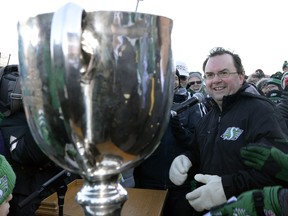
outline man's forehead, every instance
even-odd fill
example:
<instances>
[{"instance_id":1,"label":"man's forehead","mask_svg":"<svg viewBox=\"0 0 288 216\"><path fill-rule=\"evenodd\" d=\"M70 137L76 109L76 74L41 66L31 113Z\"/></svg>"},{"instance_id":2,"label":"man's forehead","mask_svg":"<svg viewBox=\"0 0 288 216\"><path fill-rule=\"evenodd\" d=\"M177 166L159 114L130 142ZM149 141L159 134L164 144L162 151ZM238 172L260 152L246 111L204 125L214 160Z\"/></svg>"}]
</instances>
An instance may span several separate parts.
<instances>
[{"instance_id":1,"label":"man's forehead","mask_svg":"<svg viewBox=\"0 0 288 216\"><path fill-rule=\"evenodd\" d=\"M234 65L232 56L227 54L223 54L225 55L220 55L212 57L209 58L206 65L205 70L205 72L217 72L226 70L230 70L235 68Z\"/></svg>"}]
</instances>

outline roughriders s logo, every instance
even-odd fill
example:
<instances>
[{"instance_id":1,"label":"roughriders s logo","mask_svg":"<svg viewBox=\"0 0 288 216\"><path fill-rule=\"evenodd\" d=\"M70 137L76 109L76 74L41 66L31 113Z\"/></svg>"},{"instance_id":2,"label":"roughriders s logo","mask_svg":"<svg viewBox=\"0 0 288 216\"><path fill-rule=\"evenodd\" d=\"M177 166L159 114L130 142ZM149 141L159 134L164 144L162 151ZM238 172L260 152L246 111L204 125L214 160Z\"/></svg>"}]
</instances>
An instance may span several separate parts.
<instances>
[{"instance_id":1,"label":"roughriders s logo","mask_svg":"<svg viewBox=\"0 0 288 216\"><path fill-rule=\"evenodd\" d=\"M221 138L223 138L223 140L233 140L233 141L238 139L238 138L243 132L243 130L237 127L231 127L227 128L225 132L221 135Z\"/></svg>"}]
</instances>

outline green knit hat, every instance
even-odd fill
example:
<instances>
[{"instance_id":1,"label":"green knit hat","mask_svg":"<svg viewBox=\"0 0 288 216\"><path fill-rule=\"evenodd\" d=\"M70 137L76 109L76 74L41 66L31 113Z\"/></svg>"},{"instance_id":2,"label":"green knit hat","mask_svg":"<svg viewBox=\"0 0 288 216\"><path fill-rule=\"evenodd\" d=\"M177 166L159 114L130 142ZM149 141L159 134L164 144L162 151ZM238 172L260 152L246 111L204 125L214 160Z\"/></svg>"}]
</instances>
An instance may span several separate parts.
<instances>
[{"instance_id":1,"label":"green knit hat","mask_svg":"<svg viewBox=\"0 0 288 216\"><path fill-rule=\"evenodd\" d=\"M12 192L14 188L16 180L16 176L11 166L4 156L2 155L0 155L0 205L5 201Z\"/></svg>"},{"instance_id":2,"label":"green knit hat","mask_svg":"<svg viewBox=\"0 0 288 216\"><path fill-rule=\"evenodd\" d=\"M282 90L281 79L275 78L269 78L267 84L273 84L277 86L278 86L279 90Z\"/></svg>"}]
</instances>

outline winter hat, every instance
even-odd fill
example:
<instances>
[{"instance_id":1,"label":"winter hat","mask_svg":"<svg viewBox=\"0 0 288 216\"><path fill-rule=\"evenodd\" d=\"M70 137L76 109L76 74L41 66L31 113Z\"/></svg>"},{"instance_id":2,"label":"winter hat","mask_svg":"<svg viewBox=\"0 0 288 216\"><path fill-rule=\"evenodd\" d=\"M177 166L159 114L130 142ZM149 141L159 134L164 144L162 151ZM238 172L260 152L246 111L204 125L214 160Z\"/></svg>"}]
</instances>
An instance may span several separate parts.
<instances>
[{"instance_id":1,"label":"winter hat","mask_svg":"<svg viewBox=\"0 0 288 216\"><path fill-rule=\"evenodd\" d=\"M263 93L262 89L267 86L268 80L271 78L266 77L268 78L265 77L263 78L262 78L256 83L256 87L258 91L261 95L264 95L264 91Z\"/></svg>"},{"instance_id":2,"label":"winter hat","mask_svg":"<svg viewBox=\"0 0 288 216\"><path fill-rule=\"evenodd\" d=\"M196 71L197 72L190 72L189 74L189 78L194 77L196 77L200 79L201 80L203 80L201 73Z\"/></svg>"},{"instance_id":3,"label":"winter hat","mask_svg":"<svg viewBox=\"0 0 288 216\"><path fill-rule=\"evenodd\" d=\"M13 170L13 169L9 163L3 155L0 155L0 205L5 201L12 192L14 188L16 180L16 176Z\"/></svg>"},{"instance_id":4,"label":"winter hat","mask_svg":"<svg viewBox=\"0 0 288 216\"><path fill-rule=\"evenodd\" d=\"M286 61L285 60L282 66L282 69L283 71L285 67L288 67L288 62Z\"/></svg>"},{"instance_id":5,"label":"winter hat","mask_svg":"<svg viewBox=\"0 0 288 216\"><path fill-rule=\"evenodd\" d=\"M277 72L271 75L270 77L272 78L276 78L280 80L281 80L281 79L283 75L283 73L281 71L277 71Z\"/></svg>"},{"instance_id":6,"label":"winter hat","mask_svg":"<svg viewBox=\"0 0 288 216\"><path fill-rule=\"evenodd\" d=\"M278 86L279 90L282 90L281 81L280 79L274 78L269 78L267 84L273 84L277 86Z\"/></svg>"},{"instance_id":7,"label":"winter hat","mask_svg":"<svg viewBox=\"0 0 288 216\"><path fill-rule=\"evenodd\" d=\"M178 61L176 63L176 69L179 73L180 76L184 76L188 77L189 75L188 67L187 66L184 62Z\"/></svg>"},{"instance_id":8,"label":"winter hat","mask_svg":"<svg viewBox=\"0 0 288 216\"><path fill-rule=\"evenodd\" d=\"M265 75L262 69L257 69L254 74L260 79L264 77L265 77Z\"/></svg>"}]
</instances>

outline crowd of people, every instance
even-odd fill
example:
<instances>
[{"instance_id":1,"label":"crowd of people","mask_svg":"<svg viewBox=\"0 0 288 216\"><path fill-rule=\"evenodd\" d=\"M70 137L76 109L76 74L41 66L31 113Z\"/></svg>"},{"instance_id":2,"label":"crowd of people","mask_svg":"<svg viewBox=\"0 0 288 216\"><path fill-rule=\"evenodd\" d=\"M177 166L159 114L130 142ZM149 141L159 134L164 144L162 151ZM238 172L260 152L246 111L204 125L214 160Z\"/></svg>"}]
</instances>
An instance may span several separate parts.
<instances>
[{"instance_id":1,"label":"crowd of people","mask_svg":"<svg viewBox=\"0 0 288 216\"><path fill-rule=\"evenodd\" d=\"M203 73L196 71L189 71L187 65L183 62L176 62L173 101L169 123L157 149L138 166L122 174L121 184L125 187L133 187L168 191L163 210L163 216L232 215L288 215L288 66L288 61L284 62L282 70L268 76L260 68L247 77L239 55L227 49L217 47L212 49L203 63ZM23 108L5 115L0 108L3 115L0 122L1 153L0 158L0 215L34 215L41 201L52 192L48 191L29 203L24 207L19 207L19 203L24 200L43 183L63 170L52 162L47 156L43 154L35 142L29 129ZM183 103L191 100L191 106L180 107ZM78 176L74 176L64 182L71 181ZM24 188L22 182L27 182Z\"/></svg>"}]
</instances>

